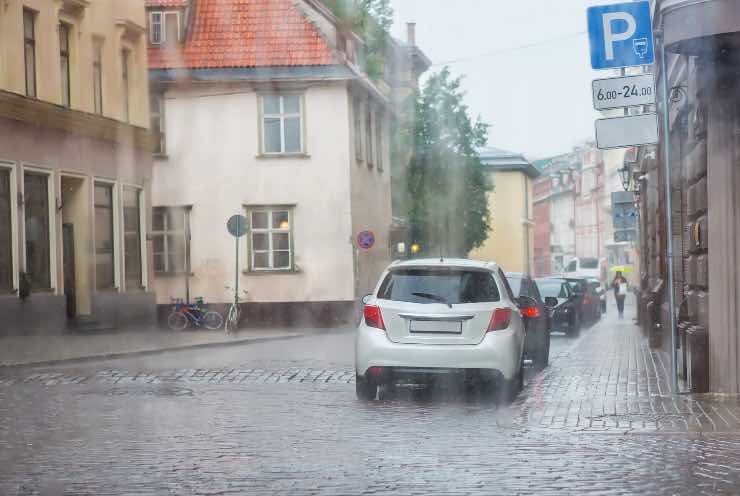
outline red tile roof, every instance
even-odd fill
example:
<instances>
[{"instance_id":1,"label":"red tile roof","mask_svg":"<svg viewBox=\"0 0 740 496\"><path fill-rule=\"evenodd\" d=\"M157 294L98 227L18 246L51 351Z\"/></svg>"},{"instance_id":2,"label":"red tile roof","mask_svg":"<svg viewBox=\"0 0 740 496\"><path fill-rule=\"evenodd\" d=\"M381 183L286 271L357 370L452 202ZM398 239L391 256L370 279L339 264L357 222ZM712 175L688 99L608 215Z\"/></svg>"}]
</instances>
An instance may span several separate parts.
<instances>
[{"instance_id":1,"label":"red tile roof","mask_svg":"<svg viewBox=\"0 0 740 496\"><path fill-rule=\"evenodd\" d=\"M187 39L182 46L174 48L149 47L149 69L176 68L236 68L270 66L289 66L330 65L335 63L331 49L316 27L303 16L292 0L195 0L195 19Z\"/></svg>"},{"instance_id":2,"label":"red tile roof","mask_svg":"<svg viewBox=\"0 0 740 496\"><path fill-rule=\"evenodd\" d=\"M145 7L186 7L189 0L145 0Z\"/></svg>"}]
</instances>

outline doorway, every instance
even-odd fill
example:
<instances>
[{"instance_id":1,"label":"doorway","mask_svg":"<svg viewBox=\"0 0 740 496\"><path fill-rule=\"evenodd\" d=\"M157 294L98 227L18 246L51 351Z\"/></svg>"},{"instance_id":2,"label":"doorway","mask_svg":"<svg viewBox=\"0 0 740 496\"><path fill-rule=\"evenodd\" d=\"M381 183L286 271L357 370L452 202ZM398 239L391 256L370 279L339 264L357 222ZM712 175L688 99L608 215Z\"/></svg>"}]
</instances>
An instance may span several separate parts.
<instances>
[{"instance_id":1,"label":"doorway","mask_svg":"<svg viewBox=\"0 0 740 496\"><path fill-rule=\"evenodd\" d=\"M67 318L73 318L77 316L76 303L75 266L74 224L66 223L62 225L63 237L63 257L64 279L64 292L66 303Z\"/></svg>"},{"instance_id":2,"label":"doorway","mask_svg":"<svg viewBox=\"0 0 740 496\"><path fill-rule=\"evenodd\" d=\"M60 208L62 220L62 254L64 285L64 292L68 317L73 318L83 315L91 315L91 291L92 263L90 242L91 224L91 201L88 178L74 175L63 175L61 179L61 195L62 203Z\"/></svg>"}]
</instances>

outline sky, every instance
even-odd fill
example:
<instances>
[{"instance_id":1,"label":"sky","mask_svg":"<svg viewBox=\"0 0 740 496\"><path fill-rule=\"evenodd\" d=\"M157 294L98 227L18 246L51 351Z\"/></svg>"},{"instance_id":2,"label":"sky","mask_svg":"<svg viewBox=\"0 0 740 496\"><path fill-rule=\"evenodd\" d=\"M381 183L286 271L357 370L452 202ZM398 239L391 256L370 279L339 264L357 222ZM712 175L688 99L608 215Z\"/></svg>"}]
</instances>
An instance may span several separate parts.
<instances>
[{"instance_id":1,"label":"sky","mask_svg":"<svg viewBox=\"0 0 740 496\"><path fill-rule=\"evenodd\" d=\"M447 62L453 74L464 76L463 85L472 116L480 115L489 126L489 145L523 153L531 159L561 154L594 135L594 120L599 117L591 106L591 80L612 75L590 69L586 16L587 6L614 2L605 0L393 0L394 24L391 31L395 37L406 40L406 22L416 22L416 43L435 64L429 71L439 71ZM527 45L535 45L527 48L515 49Z\"/></svg>"}]
</instances>

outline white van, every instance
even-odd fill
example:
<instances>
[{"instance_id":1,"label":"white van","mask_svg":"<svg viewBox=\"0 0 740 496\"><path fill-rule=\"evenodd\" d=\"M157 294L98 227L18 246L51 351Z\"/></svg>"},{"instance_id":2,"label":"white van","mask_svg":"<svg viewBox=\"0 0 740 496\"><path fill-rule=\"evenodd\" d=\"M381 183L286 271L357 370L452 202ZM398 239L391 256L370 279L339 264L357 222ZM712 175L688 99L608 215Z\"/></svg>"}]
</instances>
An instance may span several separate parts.
<instances>
[{"instance_id":1,"label":"white van","mask_svg":"<svg viewBox=\"0 0 740 496\"><path fill-rule=\"evenodd\" d=\"M567 277L592 277L601 280L601 273L599 259L594 257L578 257L571 259L564 269L563 275Z\"/></svg>"}]
</instances>

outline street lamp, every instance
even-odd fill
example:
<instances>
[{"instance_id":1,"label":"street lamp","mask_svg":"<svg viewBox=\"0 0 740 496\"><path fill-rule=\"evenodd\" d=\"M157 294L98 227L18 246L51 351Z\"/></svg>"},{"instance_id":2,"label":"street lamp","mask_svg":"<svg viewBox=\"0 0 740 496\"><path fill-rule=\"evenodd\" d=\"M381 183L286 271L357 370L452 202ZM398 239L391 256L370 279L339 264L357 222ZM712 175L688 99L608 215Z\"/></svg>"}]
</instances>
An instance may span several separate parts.
<instances>
[{"instance_id":1,"label":"street lamp","mask_svg":"<svg viewBox=\"0 0 740 496\"><path fill-rule=\"evenodd\" d=\"M623 166L619 171L623 187L625 191L629 191L632 181L631 167L630 167L629 163L625 162Z\"/></svg>"}]
</instances>

